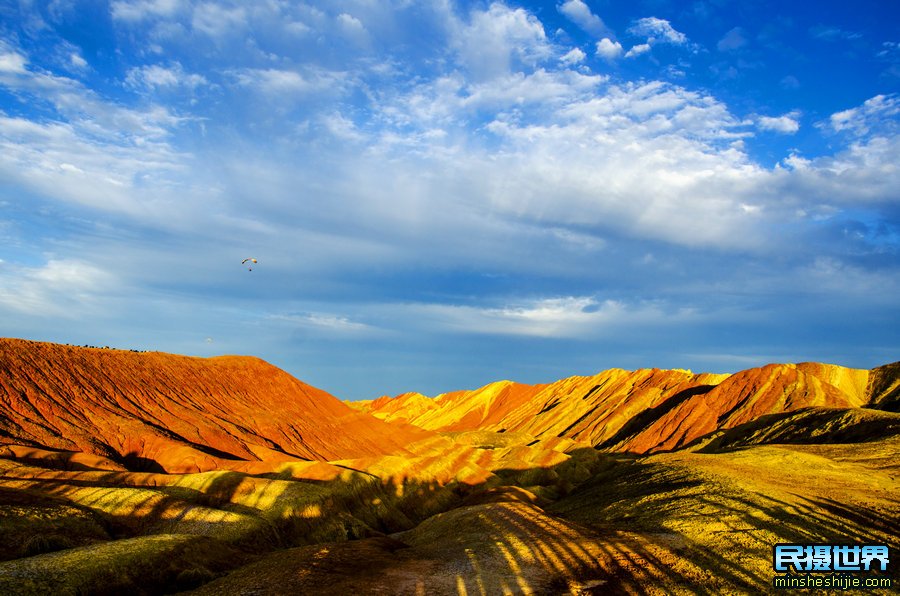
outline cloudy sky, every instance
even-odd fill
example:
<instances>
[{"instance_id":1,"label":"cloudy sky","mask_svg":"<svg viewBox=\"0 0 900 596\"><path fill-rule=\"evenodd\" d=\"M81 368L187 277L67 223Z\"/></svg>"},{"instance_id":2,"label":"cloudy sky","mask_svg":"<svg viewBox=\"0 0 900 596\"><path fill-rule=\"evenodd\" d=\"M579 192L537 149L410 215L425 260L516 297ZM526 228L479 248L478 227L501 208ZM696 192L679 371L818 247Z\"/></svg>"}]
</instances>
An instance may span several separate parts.
<instances>
[{"instance_id":1,"label":"cloudy sky","mask_svg":"<svg viewBox=\"0 0 900 596\"><path fill-rule=\"evenodd\" d=\"M577 0L497 3L444 0L352 0L306 3L289 0L0 0L0 336L204 355L247 354L259 356L344 399L359 399L414 390L429 394L476 387L503 378L535 383L612 368L662 367L727 372L771 362L816 360L867 368L900 359L900 4L881 0L790 2ZM251 272L241 260L258 258Z\"/></svg>"}]
</instances>

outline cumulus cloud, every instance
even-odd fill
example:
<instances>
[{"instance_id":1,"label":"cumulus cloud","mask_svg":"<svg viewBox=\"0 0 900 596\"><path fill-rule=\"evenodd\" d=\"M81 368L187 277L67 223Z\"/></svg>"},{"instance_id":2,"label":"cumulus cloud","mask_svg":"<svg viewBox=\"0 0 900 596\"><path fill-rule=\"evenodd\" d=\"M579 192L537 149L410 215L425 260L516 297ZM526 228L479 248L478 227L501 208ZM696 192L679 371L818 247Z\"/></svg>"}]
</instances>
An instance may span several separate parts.
<instances>
[{"instance_id":1,"label":"cumulus cloud","mask_svg":"<svg viewBox=\"0 0 900 596\"><path fill-rule=\"evenodd\" d=\"M232 73L239 85L259 93L280 101L292 101L299 95L308 95L325 91L328 96L341 92L345 78L342 73L328 71L320 69L306 69L302 72L294 70L271 68L267 69L242 69Z\"/></svg>"},{"instance_id":2,"label":"cumulus cloud","mask_svg":"<svg viewBox=\"0 0 900 596\"><path fill-rule=\"evenodd\" d=\"M845 132L860 136L868 134L876 125L890 125L893 120L900 112L900 98L895 95L878 95L866 101L863 105L832 114L827 123L834 131Z\"/></svg>"},{"instance_id":3,"label":"cumulus cloud","mask_svg":"<svg viewBox=\"0 0 900 596\"><path fill-rule=\"evenodd\" d=\"M356 17L347 13L341 13L337 18L337 22L340 29L346 37L358 43L364 43L367 39L368 33L362 21Z\"/></svg>"},{"instance_id":4,"label":"cumulus cloud","mask_svg":"<svg viewBox=\"0 0 900 596\"><path fill-rule=\"evenodd\" d=\"M534 15L521 8L514 9L495 2L485 11L472 11L469 23L464 23L454 32L453 43L463 64L473 79L478 81L504 75L514 70L529 69L554 55L552 47L547 38L542 24Z\"/></svg>"},{"instance_id":5,"label":"cumulus cloud","mask_svg":"<svg viewBox=\"0 0 900 596\"><path fill-rule=\"evenodd\" d=\"M242 30L248 27L248 20L247 9L243 6L229 8L213 2L203 2L194 7L192 18L192 26L195 31L200 31L214 38L222 37L236 31Z\"/></svg>"},{"instance_id":6,"label":"cumulus cloud","mask_svg":"<svg viewBox=\"0 0 900 596\"><path fill-rule=\"evenodd\" d=\"M414 126L426 131L467 122L482 113L495 114L511 108L524 109L544 109L595 89L607 79L603 76L579 73L571 70L553 71L539 69L527 74L518 72L480 82L469 82L457 75L445 76L415 87L408 92L395 97L391 103L384 103L379 106L381 118L399 129L391 132L390 139L411 139L407 127ZM496 125L490 121L485 127L489 130ZM496 124L502 126L503 122L499 120Z\"/></svg>"},{"instance_id":7,"label":"cumulus cloud","mask_svg":"<svg viewBox=\"0 0 900 596\"><path fill-rule=\"evenodd\" d=\"M608 60L612 60L622 55L623 51L622 45L617 41L613 41L608 38L604 38L596 44L596 54Z\"/></svg>"},{"instance_id":8,"label":"cumulus cloud","mask_svg":"<svg viewBox=\"0 0 900 596\"><path fill-rule=\"evenodd\" d=\"M631 58L636 57L649 52L651 50L651 46L648 44L639 44L634 46L625 53L625 58Z\"/></svg>"},{"instance_id":9,"label":"cumulus cloud","mask_svg":"<svg viewBox=\"0 0 900 596\"><path fill-rule=\"evenodd\" d=\"M21 74L26 72L27 58L23 55L7 47L0 41L0 73L15 74Z\"/></svg>"},{"instance_id":10,"label":"cumulus cloud","mask_svg":"<svg viewBox=\"0 0 900 596\"><path fill-rule=\"evenodd\" d=\"M591 12L590 8L581 0L565 0L562 4L557 7L559 11L586 32L598 38L604 35L609 35L609 30L601 18Z\"/></svg>"},{"instance_id":11,"label":"cumulus cloud","mask_svg":"<svg viewBox=\"0 0 900 596\"><path fill-rule=\"evenodd\" d=\"M682 33L674 29L668 20L651 17L647 17L635 21L627 31L631 34L638 37L646 37L648 44L659 43L668 43L676 45L685 45L688 41L687 37Z\"/></svg>"},{"instance_id":12,"label":"cumulus cloud","mask_svg":"<svg viewBox=\"0 0 900 596\"><path fill-rule=\"evenodd\" d=\"M204 76L192 73L186 73L180 63L175 62L167 66L157 65L149 65L128 69L125 80L126 84L134 88L151 90L161 88L171 88L182 87L191 89L209 84Z\"/></svg>"},{"instance_id":13,"label":"cumulus cloud","mask_svg":"<svg viewBox=\"0 0 900 596\"><path fill-rule=\"evenodd\" d=\"M791 112L779 117L760 116L757 123L760 129L776 132L783 134L794 134L799 130L800 126L798 121L799 113L795 112Z\"/></svg>"},{"instance_id":14,"label":"cumulus cloud","mask_svg":"<svg viewBox=\"0 0 900 596\"><path fill-rule=\"evenodd\" d=\"M417 95L413 104L395 110L405 115L418 114L423 131L461 118L474 103L499 113L485 128L497 138L489 155L474 142L452 152L453 163L435 167L449 178L469 181L463 194L483 197L494 213L539 220L545 224L576 224L604 227L610 222L631 235L693 245L751 246L755 236L735 232L758 224L756 216L741 207L763 173L735 143L747 135L743 122L731 115L724 105L707 96L662 83L597 87L597 83L576 88L576 80L545 72L520 79L521 91L510 81L460 101L458 88L444 88L440 95ZM540 121L521 121L501 114L514 106L528 106L518 99L529 95L540 107ZM446 147L434 146L434 159L443 164ZM443 191L425 191L436 200Z\"/></svg>"},{"instance_id":15,"label":"cumulus cloud","mask_svg":"<svg viewBox=\"0 0 900 596\"><path fill-rule=\"evenodd\" d=\"M578 48L574 48L568 52L560 58L560 62L569 66L581 63L585 60L586 56L585 52Z\"/></svg>"}]
</instances>

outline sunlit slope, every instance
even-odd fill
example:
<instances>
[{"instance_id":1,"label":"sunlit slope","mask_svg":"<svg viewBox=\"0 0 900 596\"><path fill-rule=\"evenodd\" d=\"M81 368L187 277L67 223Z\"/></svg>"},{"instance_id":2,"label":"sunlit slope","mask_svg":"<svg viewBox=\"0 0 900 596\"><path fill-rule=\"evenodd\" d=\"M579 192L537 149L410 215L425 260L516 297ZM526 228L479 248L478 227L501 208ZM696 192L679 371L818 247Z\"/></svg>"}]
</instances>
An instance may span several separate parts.
<instances>
[{"instance_id":1,"label":"sunlit slope","mask_svg":"<svg viewBox=\"0 0 900 596\"><path fill-rule=\"evenodd\" d=\"M468 391L464 390L446 393L430 398L418 393L405 393L392 398L385 396L375 400L352 403L354 407L385 420L407 422L423 429L449 431L487 429L501 421L512 411L532 399L546 385L529 385L507 381L498 381L475 390Z\"/></svg>"},{"instance_id":2,"label":"sunlit slope","mask_svg":"<svg viewBox=\"0 0 900 596\"><path fill-rule=\"evenodd\" d=\"M730 451L702 453L679 451L636 458L622 456L592 480L549 508L550 512L604 534L621 550L639 555L642 571L628 570L626 559L615 579L617 589L610 593L698 594L743 594L778 593L772 587L772 546L779 543L840 543L887 544L893 549L900 547L900 508L896 499L900 469L896 456L900 447L896 434L890 438L853 444L761 445ZM895 565L887 571L897 585L900 572ZM879 589L874 594L894 593Z\"/></svg>"},{"instance_id":3,"label":"sunlit slope","mask_svg":"<svg viewBox=\"0 0 900 596\"><path fill-rule=\"evenodd\" d=\"M582 526L546 514L542 508L531 503L528 491L502 491L495 494L490 502L462 506L430 518L411 531L388 537L294 549L276 553L201 588L196 594L310 594L333 595L350 593L459 595L464 594L532 594L539 595L592 593L581 590L605 584L601 579L609 560L595 534Z\"/></svg>"},{"instance_id":4,"label":"sunlit slope","mask_svg":"<svg viewBox=\"0 0 900 596\"><path fill-rule=\"evenodd\" d=\"M394 398L384 396L375 400L370 400L351 402L345 402L350 406L358 410L371 413L380 419L392 422L402 422L411 423L426 411L436 408L437 405L435 401L419 393L412 392L399 395ZM421 424L417 426L424 428Z\"/></svg>"},{"instance_id":5,"label":"sunlit slope","mask_svg":"<svg viewBox=\"0 0 900 596\"><path fill-rule=\"evenodd\" d=\"M682 370L641 369L634 371L611 369L589 377L579 376L567 378L548 385L530 386L505 381L491 384L474 391L464 391L441 395L429 401L419 394L406 394L393 399L384 398L363 404L361 408L387 420L403 420L423 428L446 431L479 429L500 432L522 432L538 438L564 437L606 449L639 453L676 449L710 432L733 427L765 415L812 407L854 408L869 403L872 392L869 371L819 363L773 364L732 374L697 374ZM887 385L883 401L892 403L891 385Z\"/></svg>"},{"instance_id":6,"label":"sunlit slope","mask_svg":"<svg viewBox=\"0 0 900 596\"><path fill-rule=\"evenodd\" d=\"M46 467L72 464L72 458L31 449L7 450L0 459L0 513L0 531L20 539L1 554L9 561L0 564L0 594L80 594L106 582L123 592L137 585L151 593L164 593L208 581L235 566L235 552L261 553L308 544L354 541L412 529L433 516L458 507L500 516L489 503L506 502L506 490L529 505L523 512L534 521L526 536L537 536L546 529L539 506L568 493L598 470L600 454L570 441L533 441L529 436L478 431L429 437L410 444L406 456L373 456L331 462L283 462L264 478L227 470L182 475L111 470L107 461L97 457L95 470L80 458L70 470ZM566 569L562 559L551 568L533 570L536 585L553 580ZM184 555L185 545L207 544L209 556ZM348 577L366 568L367 562L357 560L341 572ZM139 551L159 569L154 571L131 555ZM337 546L327 550L355 552L360 546ZM568 539L568 535L541 539L559 542ZM458 547L454 557L466 557L463 547ZM149 572L156 579L140 582ZM517 483L531 488L524 490L513 488ZM269 584L276 590L290 584Z\"/></svg>"},{"instance_id":7,"label":"sunlit slope","mask_svg":"<svg viewBox=\"0 0 900 596\"><path fill-rule=\"evenodd\" d=\"M175 471L193 471L223 468L241 468L259 461L269 463L299 459L334 459L390 452L425 434L420 431L396 428L363 413L356 412L327 393L302 382L258 358L235 356L199 358L154 352L140 353L122 350L85 348L13 339L0 339L0 441L102 455L135 468Z\"/></svg>"},{"instance_id":8,"label":"sunlit slope","mask_svg":"<svg viewBox=\"0 0 900 596\"><path fill-rule=\"evenodd\" d=\"M530 490L502 484L478 486L465 500L448 500L443 511L430 516L410 530L385 537L315 545L276 552L200 588L199 594L243 593L266 594L293 593L338 594L362 590L368 593L415 594L772 594L771 545L780 542L877 542L899 547L896 503L897 436L883 427L888 437L857 444L771 445L726 452L695 453L684 451L640 457L601 454L592 449L588 476L571 492L546 500ZM434 485L410 480L397 486L406 494L430 495ZM558 463L530 469L530 473L556 474L572 460L564 458ZM783 432L800 436L803 418L781 424ZM881 420L897 419L896 414L874 413ZM501 433L494 448L504 445Z\"/></svg>"},{"instance_id":9,"label":"sunlit slope","mask_svg":"<svg viewBox=\"0 0 900 596\"><path fill-rule=\"evenodd\" d=\"M862 370L854 371L833 366L800 364L773 364L762 367L750 369L729 376L707 392L700 392L689 396L636 430L636 432L611 446L620 451L647 452L675 449L713 431L730 428L768 414L787 412L813 406L844 408L861 405L865 398L863 388L869 371ZM848 388L849 394L829 382L834 380Z\"/></svg>"}]
</instances>

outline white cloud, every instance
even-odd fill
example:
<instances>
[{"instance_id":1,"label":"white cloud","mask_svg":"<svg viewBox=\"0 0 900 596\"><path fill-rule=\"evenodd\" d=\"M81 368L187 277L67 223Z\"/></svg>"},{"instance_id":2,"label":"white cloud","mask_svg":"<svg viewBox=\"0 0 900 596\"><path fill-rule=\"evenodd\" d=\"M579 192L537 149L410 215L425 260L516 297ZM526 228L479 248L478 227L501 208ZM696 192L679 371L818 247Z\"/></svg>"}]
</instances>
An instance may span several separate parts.
<instances>
[{"instance_id":1,"label":"white cloud","mask_svg":"<svg viewBox=\"0 0 900 596\"><path fill-rule=\"evenodd\" d=\"M549 228L548 233L560 241L562 246L574 249L581 251L594 252L604 249L608 243L603 239L593 235L581 233L564 228Z\"/></svg>"},{"instance_id":2,"label":"white cloud","mask_svg":"<svg viewBox=\"0 0 900 596\"><path fill-rule=\"evenodd\" d=\"M368 138L359 131L353 121L345 117L340 112L336 112L323 117L322 121L326 129L334 136L347 141L354 142L362 142Z\"/></svg>"},{"instance_id":3,"label":"white cloud","mask_svg":"<svg viewBox=\"0 0 900 596\"><path fill-rule=\"evenodd\" d=\"M882 47L883 49L876 53L876 57L896 60L900 58L900 42L883 42Z\"/></svg>"},{"instance_id":4,"label":"white cloud","mask_svg":"<svg viewBox=\"0 0 900 596\"><path fill-rule=\"evenodd\" d=\"M478 197L495 214L553 225L581 224L624 231L633 236L683 244L751 247L759 244L760 236L738 232L757 226L759 214L747 212L740 204L754 204L750 197L765 175L735 142L747 135L745 124L728 113L727 108L713 98L665 84L602 86L584 77L580 80L564 78L561 73L539 72L529 77L520 75L518 80L504 80L488 89L472 88L470 97L461 96L459 84L418 90L390 111L407 116L400 124L407 128L413 123L424 130L457 122L474 107L499 113L485 128L495 136L485 150L473 135L459 145L447 146L447 141L417 149L434 161L426 168L441 173L434 181L435 188L420 191L436 202L452 188L467 196ZM539 119L519 119L515 109L530 110L529 98ZM392 159L402 159L402 153L390 153Z\"/></svg>"},{"instance_id":5,"label":"white cloud","mask_svg":"<svg viewBox=\"0 0 900 596\"><path fill-rule=\"evenodd\" d=\"M799 286L814 287L826 294L846 300L863 298L872 304L885 305L896 305L895 297L900 290L900 278L892 270L872 270L852 264L842 259L829 256L817 256L809 263L801 267L795 273Z\"/></svg>"},{"instance_id":6,"label":"white cloud","mask_svg":"<svg viewBox=\"0 0 900 596\"><path fill-rule=\"evenodd\" d=\"M817 39L828 41L847 40L853 40L862 38L862 34L857 32L848 31L835 27L819 24L809 29L810 34Z\"/></svg>"},{"instance_id":7,"label":"white cloud","mask_svg":"<svg viewBox=\"0 0 900 596\"><path fill-rule=\"evenodd\" d=\"M582 29L588 33L598 38L604 35L608 35L609 31L601 18L591 12L590 8L581 0L565 0L562 4L558 6L558 10Z\"/></svg>"},{"instance_id":8,"label":"white cloud","mask_svg":"<svg viewBox=\"0 0 900 596\"><path fill-rule=\"evenodd\" d=\"M466 122L481 112L496 113L509 109L517 109L549 107L563 103L582 94L590 92L607 80L605 76L584 74L570 70L554 71L539 69L529 74L511 73L481 82L469 83L460 75L446 76L414 88L409 93L400 95L391 103L380 105L381 116L385 121L401 129L415 125L426 131ZM395 131L389 129L390 138L395 138ZM408 131L403 133L402 138L409 138ZM486 128L491 128L495 124L489 123Z\"/></svg>"},{"instance_id":9,"label":"white cloud","mask_svg":"<svg viewBox=\"0 0 900 596\"><path fill-rule=\"evenodd\" d=\"M18 313L41 316L74 319L88 315L96 309L105 292L115 286L116 278L111 274L90 263L75 259L50 259L43 267L23 268L6 267L0 270L0 306Z\"/></svg>"},{"instance_id":10,"label":"white cloud","mask_svg":"<svg viewBox=\"0 0 900 596\"><path fill-rule=\"evenodd\" d=\"M138 22L153 17L169 17L177 13L182 8L182 0L122 0L112 2L111 7L111 11L113 19L122 21L133 22Z\"/></svg>"},{"instance_id":11,"label":"white cloud","mask_svg":"<svg viewBox=\"0 0 900 596\"><path fill-rule=\"evenodd\" d=\"M461 25L453 36L453 43L463 64L474 81L481 81L535 66L555 54L540 21L524 9L513 9L495 2L485 11L472 11L469 23Z\"/></svg>"},{"instance_id":12,"label":"white cloud","mask_svg":"<svg viewBox=\"0 0 900 596\"><path fill-rule=\"evenodd\" d=\"M308 313L271 315L268 319L276 321L286 322L303 328L319 330L330 334L351 335L369 334L376 333L378 329L367 324L355 321L345 316L318 312L306 312Z\"/></svg>"},{"instance_id":13,"label":"white cloud","mask_svg":"<svg viewBox=\"0 0 900 596\"><path fill-rule=\"evenodd\" d=\"M239 85L279 100L288 101L295 99L295 95L306 95L323 91L329 91L328 95L341 92L343 87L344 77L343 73L332 72L319 69L307 69L302 73L294 70L272 69L243 69L233 73Z\"/></svg>"},{"instance_id":14,"label":"white cloud","mask_svg":"<svg viewBox=\"0 0 900 596\"><path fill-rule=\"evenodd\" d=\"M757 124L760 129L772 131L784 134L794 134L799 130L800 126L798 121L799 113L795 112L791 112L779 117L772 117L762 116L758 118Z\"/></svg>"},{"instance_id":15,"label":"white cloud","mask_svg":"<svg viewBox=\"0 0 900 596\"><path fill-rule=\"evenodd\" d=\"M202 32L214 38L222 37L238 30L243 30L249 26L249 20L247 14L247 9L243 6L232 8L227 8L212 2L204 2L195 6L192 17L192 26L194 30Z\"/></svg>"},{"instance_id":16,"label":"white cloud","mask_svg":"<svg viewBox=\"0 0 900 596\"><path fill-rule=\"evenodd\" d=\"M586 56L585 52L578 48L574 48L568 52L560 58L560 62L568 66L570 66L581 63L585 60Z\"/></svg>"},{"instance_id":17,"label":"white cloud","mask_svg":"<svg viewBox=\"0 0 900 596\"><path fill-rule=\"evenodd\" d=\"M28 62L26 57L19 53L7 48L0 41L0 73L17 74L21 74L26 72L26 66Z\"/></svg>"},{"instance_id":18,"label":"white cloud","mask_svg":"<svg viewBox=\"0 0 900 596\"><path fill-rule=\"evenodd\" d=\"M146 200L146 189L156 187L157 191L168 186L170 177L184 167L185 156L177 154L164 144L155 142L132 145L127 137L119 142L101 141L87 129L63 123L35 123L24 119L0 117L0 171L5 178L42 195L82 204L104 211L124 213L149 220L164 221L169 204Z\"/></svg>"},{"instance_id":19,"label":"white cloud","mask_svg":"<svg viewBox=\"0 0 900 596\"><path fill-rule=\"evenodd\" d=\"M795 76L791 75L787 75L780 80L780 86L784 89L791 90L800 89L800 82Z\"/></svg>"},{"instance_id":20,"label":"white cloud","mask_svg":"<svg viewBox=\"0 0 900 596\"><path fill-rule=\"evenodd\" d=\"M294 313L268 323L292 336L291 350L269 348L271 354L334 353L305 339L344 334L348 343L376 332L410 345L434 344L432 331L521 337L632 337L621 326L643 328L647 337L673 318L687 328L699 318L686 305L706 313L731 300L765 318L782 311L761 303L788 283L836 292L847 269L839 257L819 262L800 282L787 273L762 279L759 271L801 261L821 246L838 255L851 245L821 241L858 214L874 229L892 214L900 182L893 96L883 96L828 119L820 127L850 135L831 136L836 154L819 157L794 156L773 169L753 160L761 127L789 133L801 120L793 113L745 118L708 93L654 81L630 84L590 74L586 52L602 58L649 51L653 43L691 44L662 19L638 26L625 49L610 34L588 48L559 35L549 41L535 13L501 4L351 2L317 8L290 2L222 3L219 11L204 2L114 2L118 41L146 53L120 56L132 90L160 92L104 94L56 75L72 47L52 57L5 47L0 52L0 82L11 104L0 119L0 178L16 194L48 208L40 216L21 209L21 230L3 226L0 240L21 238L1 268L0 293L9 322L20 312L7 304L18 293L37 310L48 303L68 312L68 296L85 292L55 263L44 276L18 265L20 249L47 241L24 236L38 226L86 279L95 279L86 304L111 291L92 271L139 277L142 283L116 320L131 329L136 296L160 287L159 312L188 314L144 322L148 337L194 333L230 350L258 351L268 339L246 346L245 318L266 319L260 311ZM154 103L188 87L205 85L210 101L171 108ZM367 52L346 40L357 19L368 30ZM216 328L206 328L210 303L231 309ZM266 264L247 275L238 262L250 253ZM862 233L848 224L858 256L867 254ZM698 279L720 279L715 291L697 290ZM31 103L42 119L23 117ZM510 299L511 287L532 298ZM616 293L592 296L597 287Z\"/></svg>"},{"instance_id":21,"label":"white cloud","mask_svg":"<svg viewBox=\"0 0 900 596\"><path fill-rule=\"evenodd\" d=\"M829 119L828 123L833 130L839 132L846 132L861 136L868 134L874 128L883 128L883 125L890 123L900 112L900 98L895 95L878 95L869 99L861 106L832 114Z\"/></svg>"},{"instance_id":22,"label":"white cloud","mask_svg":"<svg viewBox=\"0 0 900 596\"><path fill-rule=\"evenodd\" d=\"M729 31L718 41L717 45L718 51L730 51L738 49L748 44L741 27L735 27Z\"/></svg>"},{"instance_id":23,"label":"white cloud","mask_svg":"<svg viewBox=\"0 0 900 596\"><path fill-rule=\"evenodd\" d=\"M678 45L682 45L687 43L687 37L682 33L677 31L673 28L668 20L661 19L654 17L648 17L637 20L627 31L633 35L647 38L648 44L659 43L668 43Z\"/></svg>"},{"instance_id":24,"label":"white cloud","mask_svg":"<svg viewBox=\"0 0 900 596\"><path fill-rule=\"evenodd\" d=\"M77 70L84 70L88 68L88 62L79 54L74 52L70 54L70 64Z\"/></svg>"},{"instance_id":25,"label":"white cloud","mask_svg":"<svg viewBox=\"0 0 900 596\"><path fill-rule=\"evenodd\" d=\"M157 141L168 136L171 130L182 123L183 119L173 114L163 107L154 104L142 109L130 109L105 100L76 80L43 72L22 71L10 72L0 70L0 84L52 104L61 119L67 119L81 131L101 139L121 141L124 134L130 143L137 144Z\"/></svg>"},{"instance_id":26,"label":"white cloud","mask_svg":"<svg viewBox=\"0 0 900 596\"><path fill-rule=\"evenodd\" d=\"M35 122L22 117L0 116L0 171L4 178L41 195L94 207L106 211L139 215L160 222L164 201L146 201L145 191L151 187L165 188L171 183L172 174L185 168L187 156L176 151L168 144L172 132L183 124L184 120L159 106L151 104L142 109L132 109L106 101L77 81L40 71L10 72L0 71L0 84L31 101L39 101L52 106L52 116Z\"/></svg>"},{"instance_id":27,"label":"white cloud","mask_svg":"<svg viewBox=\"0 0 900 596\"><path fill-rule=\"evenodd\" d=\"M365 43L368 38L368 33L363 23L356 17L347 13L341 13L337 18L338 27L346 37L358 43Z\"/></svg>"},{"instance_id":28,"label":"white cloud","mask_svg":"<svg viewBox=\"0 0 900 596\"><path fill-rule=\"evenodd\" d=\"M881 205L896 201L896 188L900 188L900 169L896 165L896 156L900 150L900 136L895 134L888 136L874 136L870 139L857 141L838 153L811 159L793 156L783 161L788 170L775 169L769 177L768 195L774 205L774 196L782 196L785 205L798 206L805 211L828 209L835 210L833 206L859 208L865 205Z\"/></svg>"},{"instance_id":29,"label":"white cloud","mask_svg":"<svg viewBox=\"0 0 900 596\"><path fill-rule=\"evenodd\" d=\"M613 41L608 38L604 38L596 44L596 54L608 60L612 60L622 55L623 51L622 45L617 41Z\"/></svg>"},{"instance_id":30,"label":"white cloud","mask_svg":"<svg viewBox=\"0 0 900 596\"><path fill-rule=\"evenodd\" d=\"M552 338L590 338L609 334L619 330L652 324L683 322L698 316L688 308L668 312L662 305L653 302L629 304L614 300L599 300L590 296L568 296L566 297L525 300L500 307L483 307L435 304L415 304L405 305L406 310L415 314L422 324L436 330L472 334L525 336Z\"/></svg>"},{"instance_id":31,"label":"white cloud","mask_svg":"<svg viewBox=\"0 0 900 596\"><path fill-rule=\"evenodd\" d=\"M625 53L625 58L630 58L639 56L648 52L651 50L651 46L648 44L639 44L634 46Z\"/></svg>"},{"instance_id":32,"label":"white cloud","mask_svg":"<svg viewBox=\"0 0 900 596\"><path fill-rule=\"evenodd\" d=\"M128 85L134 88L148 89L185 87L191 89L202 86L208 85L207 79L202 75L190 73L186 73L180 63L176 62L168 66L150 65L128 69L125 81Z\"/></svg>"}]
</instances>

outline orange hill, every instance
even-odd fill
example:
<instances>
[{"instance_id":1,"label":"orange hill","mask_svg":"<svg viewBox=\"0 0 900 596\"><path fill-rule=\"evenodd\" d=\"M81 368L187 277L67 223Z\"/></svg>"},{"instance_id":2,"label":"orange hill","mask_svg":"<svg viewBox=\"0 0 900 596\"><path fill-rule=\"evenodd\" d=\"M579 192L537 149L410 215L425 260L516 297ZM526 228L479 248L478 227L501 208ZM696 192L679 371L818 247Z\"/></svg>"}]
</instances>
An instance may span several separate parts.
<instances>
[{"instance_id":1,"label":"orange hill","mask_svg":"<svg viewBox=\"0 0 900 596\"><path fill-rule=\"evenodd\" d=\"M236 356L197 358L155 352L141 353L123 350L86 348L14 339L0 339L0 443L82 452L106 457L129 468L174 472L202 471L222 468L260 471L276 463L301 459L330 460L376 455L401 450L403 445L431 434L412 427L392 426L367 414L355 411L327 393L302 382L258 358Z\"/></svg>"},{"instance_id":2,"label":"orange hill","mask_svg":"<svg viewBox=\"0 0 900 596\"><path fill-rule=\"evenodd\" d=\"M438 431L465 430L519 431L541 439L561 437L616 451L646 453L679 448L708 433L734 427L764 415L798 410L806 407L855 408L880 400L882 404L892 403L895 388L881 378L891 378L884 367L870 371L816 363L773 364L732 374L696 374L682 370L643 369L635 371L611 369L590 377L570 377L548 385L529 386L503 381L472 391L461 391L441 395L429 401L418 393L354 404L357 408L389 421L401 420L425 429ZM406 408L413 399L415 408Z\"/></svg>"}]
</instances>

